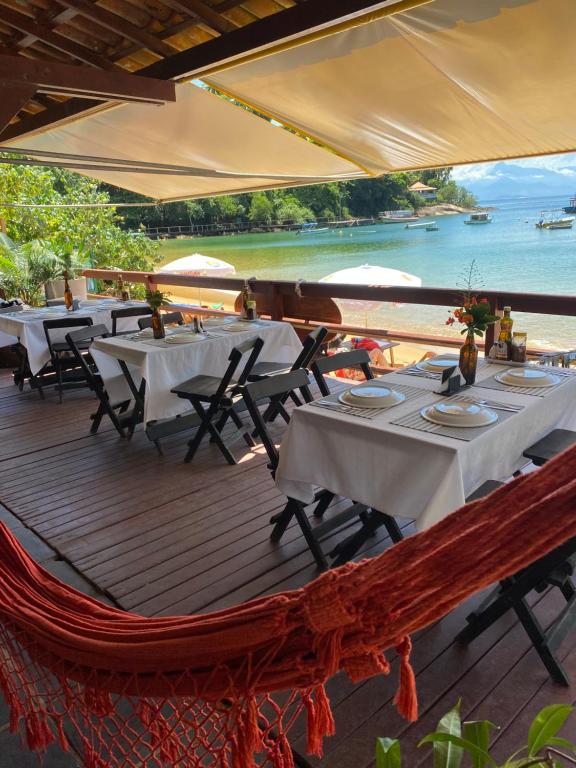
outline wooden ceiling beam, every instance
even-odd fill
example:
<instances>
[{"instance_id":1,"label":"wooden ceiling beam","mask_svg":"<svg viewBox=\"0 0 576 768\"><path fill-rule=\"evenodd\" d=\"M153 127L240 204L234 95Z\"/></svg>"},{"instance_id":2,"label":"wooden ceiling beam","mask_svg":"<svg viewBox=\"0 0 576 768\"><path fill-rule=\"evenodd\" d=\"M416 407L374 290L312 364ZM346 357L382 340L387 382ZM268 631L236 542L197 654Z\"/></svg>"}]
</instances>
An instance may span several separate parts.
<instances>
[{"instance_id":1,"label":"wooden ceiling beam","mask_svg":"<svg viewBox=\"0 0 576 768\"><path fill-rule=\"evenodd\" d=\"M9 125L11 121L18 113L33 97L36 89L32 86L20 85L2 88L2 98L0 102L0 132Z\"/></svg>"},{"instance_id":2,"label":"wooden ceiling beam","mask_svg":"<svg viewBox=\"0 0 576 768\"><path fill-rule=\"evenodd\" d=\"M118 70L113 72L91 69L84 67L58 63L42 62L18 56L0 56L0 86L34 87L34 91L99 100L161 104L176 101L175 86L174 82L143 77Z\"/></svg>"},{"instance_id":3,"label":"wooden ceiling beam","mask_svg":"<svg viewBox=\"0 0 576 768\"><path fill-rule=\"evenodd\" d=\"M79 13L86 18L119 35L130 41L163 57L169 56L175 53L177 49L145 30L136 26L117 15L94 3L89 0L58 0L60 4Z\"/></svg>"},{"instance_id":4,"label":"wooden ceiling beam","mask_svg":"<svg viewBox=\"0 0 576 768\"><path fill-rule=\"evenodd\" d=\"M29 17L3 5L0 8L0 21L14 29L38 39L54 48L67 54L80 61L93 67L104 69L116 69L116 67L100 55L86 47L44 26L37 23Z\"/></svg>"},{"instance_id":5,"label":"wooden ceiling beam","mask_svg":"<svg viewBox=\"0 0 576 768\"><path fill-rule=\"evenodd\" d=\"M186 14L188 14L204 23L213 30L221 34L231 33L239 28L239 25L222 16L211 7L201 0L170 0L169 5Z\"/></svg>"}]
</instances>

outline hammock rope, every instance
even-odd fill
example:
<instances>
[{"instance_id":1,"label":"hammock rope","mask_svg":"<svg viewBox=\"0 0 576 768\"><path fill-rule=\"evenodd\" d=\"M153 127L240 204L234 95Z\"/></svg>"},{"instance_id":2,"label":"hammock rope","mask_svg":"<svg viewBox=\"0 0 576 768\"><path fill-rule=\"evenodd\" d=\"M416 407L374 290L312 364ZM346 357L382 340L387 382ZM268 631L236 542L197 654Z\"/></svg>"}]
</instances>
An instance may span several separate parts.
<instances>
[{"instance_id":1,"label":"hammock rope","mask_svg":"<svg viewBox=\"0 0 576 768\"><path fill-rule=\"evenodd\" d=\"M400 713L410 721L417 718L416 684L410 662L411 634L439 619L478 590L511 575L576 536L576 451L574 447L541 469L509 483L490 496L463 507L427 531L404 540L378 557L329 571L301 589L278 594L207 615L145 618L103 605L65 585L33 562L6 527L0 526L0 687L11 710L10 730L20 731L29 749L42 752L53 741L68 750L70 733L79 744L85 768L184 768L191 765L212 768L294 767L288 740L290 729L301 715L307 717L309 753L321 756L323 737L334 734L334 722L323 684L341 669L355 682L391 671L384 650L396 648L401 677L395 701Z\"/></svg>"}]
</instances>

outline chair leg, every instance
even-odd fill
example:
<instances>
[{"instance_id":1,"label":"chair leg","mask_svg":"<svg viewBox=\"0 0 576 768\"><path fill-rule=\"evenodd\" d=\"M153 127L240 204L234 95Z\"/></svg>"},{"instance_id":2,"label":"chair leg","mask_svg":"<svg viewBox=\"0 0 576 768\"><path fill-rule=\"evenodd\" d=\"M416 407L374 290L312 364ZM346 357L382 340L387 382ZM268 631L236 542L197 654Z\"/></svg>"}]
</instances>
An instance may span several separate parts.
<instances>
[{"instance_id":1,"label":"chair leg","mask_svg":"<svg viewBox=\"0 0 576 768\"><path fill-rule=\"evenodd\" d=\"M237 413L232 409L226 412L230 417L234 423L238 430L242 431L243 438L249 447L253 447L257 444L246 428L244 424Z\"/></svg>"},{"instance_id":2,"label":"chair leg","mask_svg":"<svg viewBox=\"0 0 576 768\"><path fill-rule=\"evenodd\" d=\"M320 500L316 506L313 513L314 517L318 518L322 518L334 498L334 494L327 491L325 491L322 496Z\"/></svg>"},{"instance_id":3,"label":"chair leg","mask_svg":"<svg viewBox=\"0 0 576 768\"><path fill-rule=\"evenodd\" d=\"M236 465L236 461L234 457L225 444L220 434L212 423L208 423L207 428L210 433L214 439L214 441L230 465Z\"/></svg>"},{"instance_id":4,"label":"chair leg","mask_svg":"<svg viewBox=\"0 0 576 768\"><path fill-rule=\"evenodd\" d=\"M279 542L291 521L294 515L293 505L289 501L281 512L276 514L271 517L270 522L274 527L270 536L271 541L275 543Z\"/></svg>"},{"instance_id":5,"label":"chair leg","mask_svg":"<svg viewBox=\"0 0 576 768\"><path fill-rule=\"evenodd\" d=\"M394 543L398 543L404 539L403 535L401 530L395 518L385 513L382 513L377 510L373 510L374 513L381 516L383 523L387 530L390 537Z\"/></svg>"},{"instance_id":6,"label":"chair leg","mask_svg":"<svg viewBox=\"0 0 576 768\"><path fill-rule=\"evenodd\" d=\"M57 354L54 359L57 377L57 386L59 393L59 404L62 404L63 400L63 387L62 370L60 358Z\"/></svg>"},{"instance_id":7,"label":"chair leg","mask_svg":"<svg viewBox=\"0 0 576 768\"><path fill-rule=\"evenodd\" d=\"M290 500L294 508L294 514L299 524L307 544L310 549L319 568L326 571L329 568L329 564L319 543L314 534L304 508L300 503L294 500Z\"/></svg>"},{"instance_id":8,"label":"chair leg","mask_svg":"<svg viewBox=\"0 0 576 768\"><path fill-rule=\"evenodd\" d=\"M184 459L184 463L190 463L194 457L204 437L208 431L208 427L205 420L197 427L198 428L195 435L188 443L188 450ZM204 414L203 418L206 419Z\"/></svg>"},{"instance_id":9,"label":"chair leg","mask_svg":"<svg viewBox=\"0 0 576 768\"><path fill-rule=\"evenodd\" d=\"M529 637L535 649L550 675L555 682L565 686L570 684L569 677L549 645L546 634L529 606L524 598L516 602L512 606Z\"/></svg>"}]
</instances>

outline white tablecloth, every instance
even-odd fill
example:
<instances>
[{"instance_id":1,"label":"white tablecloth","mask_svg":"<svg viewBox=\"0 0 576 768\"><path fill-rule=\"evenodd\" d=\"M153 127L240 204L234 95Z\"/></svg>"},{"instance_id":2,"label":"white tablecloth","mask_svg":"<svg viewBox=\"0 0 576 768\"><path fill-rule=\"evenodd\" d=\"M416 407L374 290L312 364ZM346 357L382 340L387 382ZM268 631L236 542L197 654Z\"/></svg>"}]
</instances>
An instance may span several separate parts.
<instances>
[{"instance_id":1,"label":"white tablecloth","mask_svg":"<svg viewBox=\"0 0 576 768\"><path fill-rule=\"evenodd\" d=\"M117 360L126 362L137 387L142 379L146 380L144 422L175 416L190 409L189 402L171 393L172 388L198 374L222 377L228 365L228 356L233 348L251 337L259 336L265 341L259 360L291 364L300 351L302 346L292 326L281 322L266 322L239 332L223 332L219 329L214 329L215 335L194 343L179 345L138 340L136 341L121 337L98 340L91 346L91 352L105 383L111 401L117 403L130 398L129 390Z\"/></svg>"},{"instance_id":2,"label":"white tablecloth","mask_svg":"<svg viewBox=\"0 0 576 768\"><path fill-rule=\"evenodd\" d=\"M415 520L420 530L430 526L461 506L467 496L488 479L500 480L508 477L524 462L521 452L555 427L576 428L576 375L544 397L473 387L465 391L466 396L512 404L521 404L526 407L469 442L391 424L393 420L437 400L438 381L395 373L382 377L391 384L401 383L424 390L423 399L409 400L369 420L310 405L295 409L280 449L280 461L276 476L276 484L284 494L307 503L312 502L314 485L396 516ZM477 382L502 370L501 366L485 364L479 371Z\"/></svg>"},{"instance_id":3,"label":"white tablecloth","mask_svg":"<svg viewBox=\"0 0 576 768\"><path fill-rule=\"evenodd\" d=\"M77 319L91 317L94 325L103 324L111 331L111 313L113 309L125 308L126 304L118 303L95 308L85 307L73 312L68 312L63 308L56 307L52 308L18 312L12 315L0 314L0 347L10 346L19 342L26 348L31 372L36 376L50 359L50 355L43 325L44 319L55 319L67 317L71 319ZM137 330L138 317L120 320L118 324L118 330ZM58 329L51 331L51 341L63 341L65 336L71 329Z\"/></svg>"}]
</instances>

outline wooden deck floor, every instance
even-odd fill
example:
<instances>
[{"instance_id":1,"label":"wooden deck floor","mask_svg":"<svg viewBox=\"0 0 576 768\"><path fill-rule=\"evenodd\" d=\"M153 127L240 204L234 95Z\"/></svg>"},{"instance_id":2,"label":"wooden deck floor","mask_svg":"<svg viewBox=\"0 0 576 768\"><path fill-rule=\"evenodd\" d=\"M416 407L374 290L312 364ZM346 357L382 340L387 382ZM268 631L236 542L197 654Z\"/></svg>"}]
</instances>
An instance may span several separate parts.
<instances>
[{"instance_id":1,"label":"wooden deck floor","mask_svg":"<svg viewBox=\"0 0 576 768\"><path fill-rule=\"evenodd\" d=\"M62 577L114 602L120 607L147 615L205 611L230 605L271 592L302 586L318 574L297 527L290 528L280 545L270 544L268 517L282 506L282 498L272 483L261 449L249 450L241 441L233 444L240 464L228 467L216 449L206 444L192 465L182 464L185 439L181 436L165 442L165 456L160 458L140 430L130 443L121 440L106 425L97 436L88 435L88 417L94 402L86 391L67 392L62 407L52 394L43 402L34 392L19 393L6 372L0 374L0 519L6 519L34 555ZM328 768L371 767L376 736L403 736L406 751L414 749L421 735L433 728L440 716L462 697L462 714L468 718L486 717L502 726L495 739L499 758L522 743L529 719L546 703L576 700L576 687L564 688L550 682L520 625L509 615L466 649L454 644L454 637L479 596L415 638L414 663L418 680L421 714L420 722L409 726L396 715L392 702L396 684L396 669L389 678L376 678L355 687L340 675L328 685L338 727L337 735L328 742L324 760L314 763ZM0 708L0 768L35 765L32 757L16 751L15 741L6 734L6 712ZM561 602L557 593L537 597L537 613L545 625L551 621ZM567 670L576 677L576 652L569 638L562 652ZM391 544L382 532L372 540L364 555L373 555ZM46 768L73 765L68 758L51 752ZM421 750L408 762L416 764L426 760L427 751Z\"/></svg>"}]
</instances>

